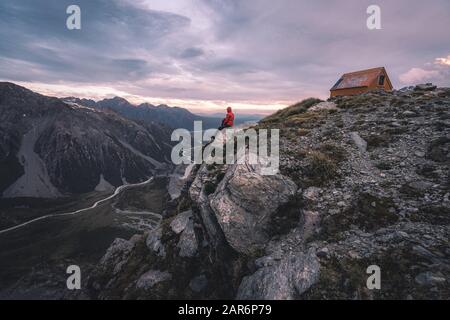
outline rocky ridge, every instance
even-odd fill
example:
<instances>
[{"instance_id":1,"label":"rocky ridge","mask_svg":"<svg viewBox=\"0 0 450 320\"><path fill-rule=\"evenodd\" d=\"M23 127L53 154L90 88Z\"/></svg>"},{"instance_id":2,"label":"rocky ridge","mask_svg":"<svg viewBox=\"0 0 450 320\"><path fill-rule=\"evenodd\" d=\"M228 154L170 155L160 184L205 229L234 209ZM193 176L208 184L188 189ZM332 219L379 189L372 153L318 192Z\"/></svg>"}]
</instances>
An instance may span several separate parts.
<instances>
[{"instance_id":1,"label":"rocky ridge","mask_svg":"<svg viewBox=\"0 0 450 320\"><path fill-rule=\"evenodd\" d=\"M179 197L174 199L159 228L128 240L116 240L89 280L89 288L86 294L92 298L136 298L140 299L157 298L324 299L448 299L450 295L449 191L450 165L450 89L423 85L394 92L372 92L356 96L335 98L324 103L316 99L308 99L278 112L260 122L256 128L280 128L280 173L274 176L262 176L257 165L200 165L192 170ZM366 268L377 264L381 270L381 290L368 290Z\"/></svg>"}]
</instances>

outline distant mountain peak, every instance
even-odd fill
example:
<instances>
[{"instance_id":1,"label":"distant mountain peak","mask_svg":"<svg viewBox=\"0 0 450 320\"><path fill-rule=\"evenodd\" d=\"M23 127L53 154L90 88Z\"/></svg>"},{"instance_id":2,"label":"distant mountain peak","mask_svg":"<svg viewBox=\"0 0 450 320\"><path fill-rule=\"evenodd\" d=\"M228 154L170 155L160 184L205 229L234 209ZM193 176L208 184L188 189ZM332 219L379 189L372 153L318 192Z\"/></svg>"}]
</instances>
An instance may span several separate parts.
<instances>
[{"instance_id":1,"label":"distant mountain peak","mask_svg":"<svg viewBox=\"0 0 450 320\"><path fill-rule=\"evenodd\" d=\"M116 96L112 98L106 98L101 101L99 101L99 103L104 102L110 102L118 104L126 104L131 105L131 103L127 100L124 98L117 96Z\"/></svg>"}]
</instances>

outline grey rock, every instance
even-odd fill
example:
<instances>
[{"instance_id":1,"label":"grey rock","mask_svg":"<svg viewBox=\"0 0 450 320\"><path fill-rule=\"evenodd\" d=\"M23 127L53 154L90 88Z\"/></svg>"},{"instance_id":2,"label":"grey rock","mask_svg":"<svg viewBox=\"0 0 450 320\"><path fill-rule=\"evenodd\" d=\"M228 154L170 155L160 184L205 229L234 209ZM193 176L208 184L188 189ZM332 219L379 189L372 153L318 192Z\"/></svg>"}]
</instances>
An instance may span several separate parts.
<instances>
[{"instance_id":1,"label":"grey rock","mask_svg":"<svg viewBox=\"0 0 450 320\"><path fill-rule=\"evenodd\" d=\"M412 111L408 110L406 112L405 110L402 114L406 117L412 117L416 116L416 113Z\"/></svg>"},{"instance_id":2,"label":"grey rock","mask_svg":"<svg viewBox=\"0 0 450 320\"><path fill-rule=\"evenodd\" d=\"M302 229L301 235L304 240L308 239L310 237L315 234L320 224L320 215L318 211L306 210L304 210L300 220L301 224L301 231Z\"/></svg>"},{"instance_id":3,"label":"grey rock","mask_svg":"<svg viewBox=\"0 0 450 320\"><path fill-rule=\"evenodd\" d=\"M164 245L161 240L162 233L162 229L161 228L157 228L149 232L149 233L146 240L146 245L152 252L161 257L165 257L166 255L166 251Z\"/></svg>"},{"instance_id":4,"label":"grey rock","mask_svg":"<svg viewBox=\"0 0 450 320\"><path fill-rule=\"evenodd\" d=\"M157 270L150 270L145 273L137 280L136 285L137 288L146 290L150 289L159 283L170 280L172 277L170 273L165 271L164 272Z\"/></svg>"},{"instance_id":5,"label":"grey rock","mask_svg":"<svg viewBox=\"0 0 450 320\"><path fill-rule=\"evenodd\" d=\"M192 257L197 253L198 247L198 243L196 238L192 220L189 220L185 228L180 237L180 239L177 245L178 248L180 248L179 255L182 257Z\"/></svg>"},{"instance_id":6,"label":"grey rock","mask_svg":"<svg viewBox=\"0 0 450 320\"><path fill-rule=\"evenodd\" d=\"M177 234L181 233L185 228L188 223L189 220L192 216L192 212L193 211L189 210L178 214L172 221L170 225L171 229Z\"/></svg>"},{"instance_id":7,"label":"grey rock","mask_svg":"<svg viewBox=\"0 0 450 320\"><path fill-rule=\"evenodd\" d=\"M100 266L104 269L113 268L112 272L114 275L119 273L121 270L123 265L126 263L127 259L135 244L133 242L125 240L126 239L116 238L109 248L107 250L105 254L100 261Z\"/></svg>"},{"instance_id":8,"label":"grey rock","mask_svg":"<svg viewBox=\"0 0 450 320\"><path fill-rule=\"evenodd\" d=\"M303 193L303 197L308 200L313 201L317 201L319 197L321 190L320 188L314 187L308 187Z\"/></svg>"},{"instance_id":9,"label":"grey rock","mask_svg":"<svg viewBox=\"0 0 450 320\"><path fill-rule=\"evenodd\" d=\"M358 133L359 132L351 132L350 135L351 138L357 147L361 152L366 152L367 148L367 142L363 139L362 139Z\"/></svg>"},{"instance_id":10,"label":"grey rock","mask_svg":"<svg viewBox=\"0 0 450 320\"><path fill-rule=\"evenodd\" d=\"M436 89L438 87L431 83L428 83L424 84L419 84L415 86L414 91L432 91Z\"/></svg>"},{"instance_id":11,"label":"grey rock","mask_svg":"<svg viewBox=\"0 0 450 320\"><path fill-rule=\"evenodd\" d=\"M415 154L418 158L419 157L423 158L425 155L425 153L420 151L416 151Z\"/></svg>"},{"instance_id":12,"label":"grey rock","mask_svg":"<svg viewBox=\"0 0 450 320\"><path fill-rule=\"evenodd\" d=\"M244 278L239 287L236 299L253 300L261 299L266 300L282 300L293 299L304 292L309 288L318 280L319 274L319 263L313 250L311 250L306 253L298 253L285 256L278 264L261 268L251 275Z\"/></svg>"},{"instance_id":13,"label":"grey rock","mask_svg":"<svg viewBox=\"0 0 450 320\"><path fill-rule=\"evenodd\" d=\"M274 175L261 175L258 167L247 164L238 164L230 167L224 178L211 198L210 205L220 225L229 244L238 252L249 254L262 247L266 244L269 238L266 232L271 216L280 205L288 201L291 196L295 195L297 188L296 184L290 179L280 174Z\"/></svg>"},{"instance_id":14,"label":"grey rock","mask_svg":"<svg viewBox=\"0 0 450 320\"><path fill-rule=\"evenodd\" d=\"M317 256L320 258L324 258L328 257L329 253L329 249L326 247L324 247L320 249L317 252Z\"/></svg>"}]
</instances>

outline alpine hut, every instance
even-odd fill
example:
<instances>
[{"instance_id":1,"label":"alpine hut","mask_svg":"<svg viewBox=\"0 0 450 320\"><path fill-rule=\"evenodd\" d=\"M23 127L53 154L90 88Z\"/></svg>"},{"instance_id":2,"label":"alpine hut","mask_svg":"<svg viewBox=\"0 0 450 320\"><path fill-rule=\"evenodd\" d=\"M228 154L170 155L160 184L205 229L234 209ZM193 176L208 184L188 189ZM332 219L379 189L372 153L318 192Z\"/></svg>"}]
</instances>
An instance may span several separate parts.
<instances>
[{"instance_id":1,"label":"alpine hut","mask_svg":"<svg viewBox=\"0 0 450 320\"><path fill-rule=\"evenodd\" d=\"M379 68L375 68L364 70L349 73L345 73L336 83L330 90L330 97L352 95L358 94L374 90L379 89L387 91L392 91L393 87L385 68L380 66Z\"/></svg>"}]
</instances>

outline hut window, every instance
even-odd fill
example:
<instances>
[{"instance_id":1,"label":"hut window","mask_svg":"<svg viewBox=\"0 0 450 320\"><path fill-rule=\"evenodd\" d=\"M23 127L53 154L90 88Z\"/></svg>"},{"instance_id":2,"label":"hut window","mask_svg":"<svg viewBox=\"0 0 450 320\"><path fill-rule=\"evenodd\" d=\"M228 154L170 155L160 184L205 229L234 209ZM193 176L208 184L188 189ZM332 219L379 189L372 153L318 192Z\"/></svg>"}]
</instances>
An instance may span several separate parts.
<instances>
[{"instance_id":1,"label":"hut window","mask_svg":"<svg viewBox=\"0 0 450 320\"><path fill-rule=\"evenodd\" d=\"M380 85L384 85L385 77L384 75L380 75L379 77L379 81L378 84Z\"/></svg>"},{"instance_id":2,"label":"hut window","mask_svg":"<svg viewBox=\"0 0 450 320\"><path fill-rule=\"evenodd\" d=\"M332 89L337 89L340 84L343 80L343 78L340 78L333 87Z\"/></svg>"}]
</instances>

